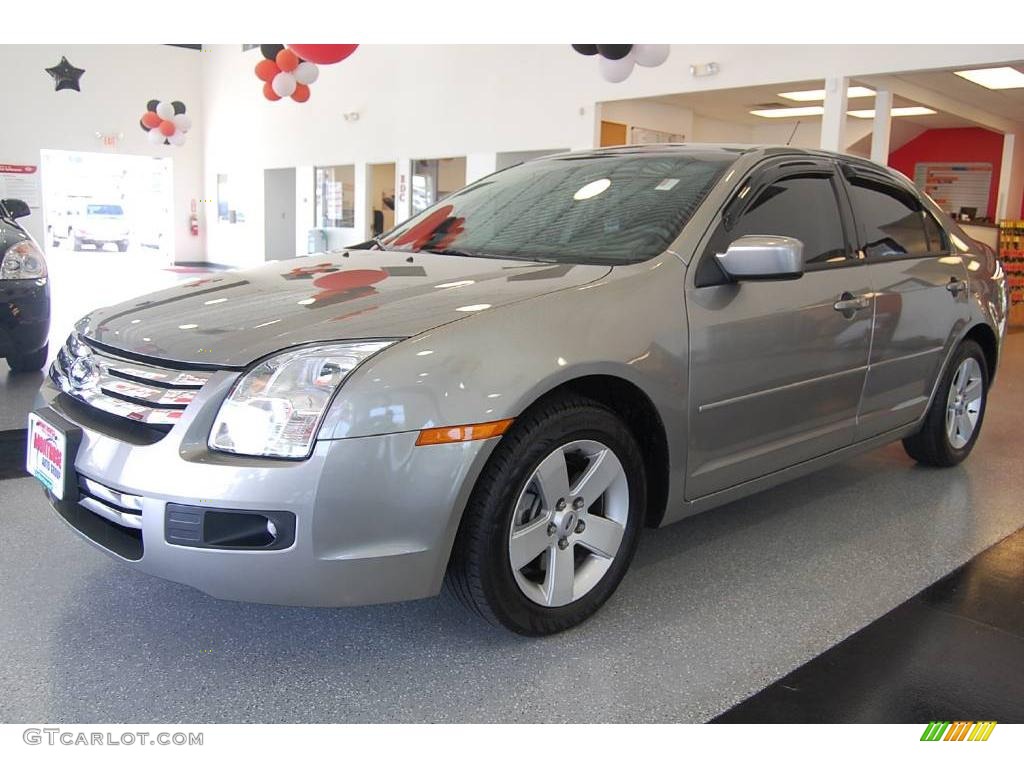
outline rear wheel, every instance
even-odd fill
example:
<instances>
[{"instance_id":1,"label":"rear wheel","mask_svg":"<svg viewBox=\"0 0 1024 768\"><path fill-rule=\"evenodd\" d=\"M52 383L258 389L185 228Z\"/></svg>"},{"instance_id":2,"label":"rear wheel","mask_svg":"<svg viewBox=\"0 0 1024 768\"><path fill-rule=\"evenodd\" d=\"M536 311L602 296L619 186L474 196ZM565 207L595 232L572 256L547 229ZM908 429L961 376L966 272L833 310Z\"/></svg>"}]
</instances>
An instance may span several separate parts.
<instances>
[{"instance_id":1,"label":"rear wheel","mask_svg":"<svg viewBox=\"0 0 1024 768\"><path fill-rule=\"evenodd\" d=\"M610 410L587 398L567 397L547 401L524 414L496 447L475 488L459 530L447 578L448 587L462 603L487 620L521 634L536 636L556 633L583 622L608 599L624 576L635 549L645 507L645 479L641 454L628 428Z\"/></svg>"},{"instance_id":2,"label":"rear wheel","mask_svg":"<svg viewBox=\"0 0 1024 768\"><path fill-rule=\"evenodd\" d=\"M75 251L82 251L84 243L81 238L75 236L74 238L73 247Z\"/></svg>"},{"instance_id":3,"label":"rear wheel","mask_svg":"<svg viewBox=\"0 0 1024 768\"><path fill-rule=\"evenodd\" d=\"M11 370L15 372L33 372L41 370L45 365L48 355L48 344L42 348L30 353L19 355L11 355L7 356L7 362Z\"/></svg>"},{"instance_id":4,"label":"rear wheel","mask_svg":"<svg viewBox=\"0 0 1024 768\"><path fill-rule=\"evenodd\" d=\"M119 241L117 244L118 251L123 252L127 251L128 247L128 241Z\"/></svg>"},{"instance_id":5,"label":"rear wheel","mask_svg":"<svg viewBox=\"0 0 1024 768\"><path fill-rule=\"evenodd\" d=\"M938 387L920 432L903 440L904 448L910 456L920 463L940 467L954 466L964 460L971 452L980 432L987 400L988 384L988 371L984 352L976 342L967 339L957 348Z\"/></svg>"}]
</instances>

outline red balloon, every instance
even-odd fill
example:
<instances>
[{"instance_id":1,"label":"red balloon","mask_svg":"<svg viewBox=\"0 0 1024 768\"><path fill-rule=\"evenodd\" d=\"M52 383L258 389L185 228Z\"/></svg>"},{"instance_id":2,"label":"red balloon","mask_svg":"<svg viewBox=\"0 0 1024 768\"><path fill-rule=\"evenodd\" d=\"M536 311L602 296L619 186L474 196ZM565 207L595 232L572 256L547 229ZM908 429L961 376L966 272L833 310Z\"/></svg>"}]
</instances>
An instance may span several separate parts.
<instances>
[{"instance_id":1,"label":"red balloon","mask_svg":"<svg viewBox=\"0 0 1024 768\"><path fill-rule=\"evenodd\" d=\"M276 56L276 63L280 70L286 72L291 72L299 65L299 57L293 52L287 48L283 48Z\"/></svg>"},{"instance_id":2,"label":"red balloon","mask_svg":"<svg viewBox=\"0 0 1024 768\"><path fill-rule=\"evenodd\" d=\"M300 103L305 102L310 98L310 89L308 85L299 83L296 86L295 91L291 94L291 98L295 101Z\"/></svg>"},{"instance_id":3,"label":"red balloon","mask_svg":"<svg viewBox=\"0 0 1024 768\"><path fill-rule=\"evenodd\" d=\"M333 64L341 61L348 57L358 48L358 44L287 44L288 48L304 60L320 65Z\"/></svg>"},{"instance_id":4,"label":"red balloon","mask_svg":"<svg viewBox=\"0 0 1024 768\"><path fill-rule=\"evenodd\" d=\"M175 133L176 127L172 121L162 120L159 125L159 130L164 136L169 137Z\"/></svg>"},{"instance_id":5,"label":"red balloon","mask_svg":"<svg viewBox=\"0 0 1024 768\"><path fill-rule=\"evenodd\" d=\"M163 120L153 111L148 111L142 116L141 121L146 128L150 129L158 127Z\"/></svg>"},{"instance_id":6,"label":"red balloon","mask_svg":"<svg viewBox=\"0 0 1024 768\"><path fill-rule=\"evenodd\" d=\"M263 93L264 97L271 101L278 101L281 97L276 94L273 90L271 82L265 82L263 86Z\"/></svg>"},{"instance_id":7,"label":"red balloon","mask_svg":"<svg viewBox=\"0 0 1024 768\"><path fill-rule=\"evenodd\" d=\"M261 59L255 67L255 73L259 79L265 82L270 82L281 71L275 61L267 59Z\"/></svg>"}]
</instances>

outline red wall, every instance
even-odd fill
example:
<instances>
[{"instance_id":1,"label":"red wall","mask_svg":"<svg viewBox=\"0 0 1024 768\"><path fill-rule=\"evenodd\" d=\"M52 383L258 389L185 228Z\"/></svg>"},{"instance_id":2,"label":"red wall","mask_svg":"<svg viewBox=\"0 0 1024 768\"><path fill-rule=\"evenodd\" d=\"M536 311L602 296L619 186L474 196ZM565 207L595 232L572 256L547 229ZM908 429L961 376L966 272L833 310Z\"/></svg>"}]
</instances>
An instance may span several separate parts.
<instances>
[{"instance_id":1,"label":"red wall","mask_svg":"<svg viewBox=\"0 0 1024 768\"><path fill-rule=\"evenodd\" d=\"M987 162L992 164L993 170L990 191L988 216L994 219L1002 156L1003 134L976 127L929 129L890 154L889 165L913 179L916 162Z\"/></svg>"}]
</instances>

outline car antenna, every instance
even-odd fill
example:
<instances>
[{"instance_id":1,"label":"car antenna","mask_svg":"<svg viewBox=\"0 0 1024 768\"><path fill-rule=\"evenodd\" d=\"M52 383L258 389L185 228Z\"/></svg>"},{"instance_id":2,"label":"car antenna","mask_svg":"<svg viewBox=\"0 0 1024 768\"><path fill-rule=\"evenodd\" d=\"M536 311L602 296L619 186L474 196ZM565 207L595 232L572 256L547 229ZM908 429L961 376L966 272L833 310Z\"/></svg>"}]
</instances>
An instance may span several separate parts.
<instances>
[{"instance_id":1,"label":"car antenna","mask_svg":"<svg viewBox=\"0 0 1024 768\"><path fill-rule=\"evenodd\" d=\"M801 123L798 119L791 134L786 143L786 146L790 146L791 142L793 139L798 128Z\"/></svg>"}]
</instances>

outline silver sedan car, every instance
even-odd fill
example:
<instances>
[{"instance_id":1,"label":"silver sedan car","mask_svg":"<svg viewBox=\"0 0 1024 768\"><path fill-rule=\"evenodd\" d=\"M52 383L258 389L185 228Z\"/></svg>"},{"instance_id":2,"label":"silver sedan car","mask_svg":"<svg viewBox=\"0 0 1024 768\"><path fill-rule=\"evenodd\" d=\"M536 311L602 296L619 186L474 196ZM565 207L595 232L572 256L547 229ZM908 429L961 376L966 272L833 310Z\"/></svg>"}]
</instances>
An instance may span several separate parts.
<instances>
[{"instance_id":1,"label":"silver sedan car","mask_svg":"<svg viewBox=\"0 0 1024 768\"><path fill-rule=\"evenodd\" d=\"M1000 263L905 178L861 159L791 148L672 145L619 148L551 156L491 174L380 237L351 249L212 276L95 312L82 319L53 364L30 421L28 465L70 527L120 561L221 598L292 605L339 606L432 597L444 586L482 618L529 636L558 632L584 621L612 595L631 562L641 527L665 525L898 439L917 462L950 467L968 456L979 434L1005 331L1007 294Z\"/></svg>"}]
</instances>

